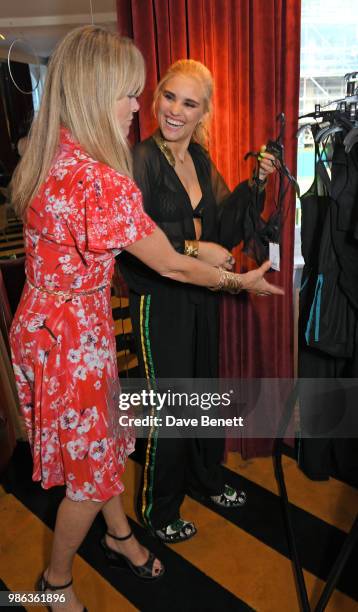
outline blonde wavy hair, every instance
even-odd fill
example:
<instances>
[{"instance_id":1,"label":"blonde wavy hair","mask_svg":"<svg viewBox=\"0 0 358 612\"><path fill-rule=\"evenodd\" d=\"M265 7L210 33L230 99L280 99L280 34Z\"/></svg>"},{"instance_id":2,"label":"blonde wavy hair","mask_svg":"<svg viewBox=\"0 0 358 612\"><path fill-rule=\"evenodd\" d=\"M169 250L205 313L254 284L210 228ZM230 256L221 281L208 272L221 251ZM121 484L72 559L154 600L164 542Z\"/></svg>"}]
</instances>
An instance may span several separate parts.
<instances>
[{"instance_id":1,"label":"blonde wavy hair","mask_svg":"<svg viewBox=\"0 0 358 612\"><path fill-rule=\"evenodd\" d=\"M212 114L212 102L214 86L213 78L209 69L200 62L190 59L183 59L177 61L171 65L156 87L153 98L153 112L157 117L157 109L160 96L169 80L176 76L186 76L195 79L202 87L204 98L204 113L207 113L203 119L197 124L192 137L192 141L198 143L202 146L207 149L209 145L210 129L210 122Z\"/></svg>"},{"instance_id":2,"label":"blonde wavy hair","mask_svg":"<svg viewBox=\"0 0 358 612\"><path fill-rule=\"evenodd\" d=\"M65 126L91 157L110 166L123 174L132 176L132 163L128 144L115 117L115 101L129 95L139 95L143 89L145 80L145 67L143 57L132 41L104 28L90 25L74 29L68 33L57 46L49 63L44 92L39 112L30 130L28 145L25 152L14 173L12 181L12 200L18 214L24 218L29 204L46 178L58 148L60 127Z\"/></svg>"}]
</instances>

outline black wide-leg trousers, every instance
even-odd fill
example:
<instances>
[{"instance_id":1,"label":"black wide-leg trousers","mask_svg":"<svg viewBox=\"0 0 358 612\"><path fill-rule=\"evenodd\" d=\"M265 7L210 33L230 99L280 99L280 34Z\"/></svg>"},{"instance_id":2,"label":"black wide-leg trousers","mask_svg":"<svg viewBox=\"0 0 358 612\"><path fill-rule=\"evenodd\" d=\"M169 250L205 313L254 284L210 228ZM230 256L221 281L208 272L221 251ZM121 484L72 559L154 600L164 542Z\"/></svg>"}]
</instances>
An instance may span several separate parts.
<instances>
[{"instance_id":1,"label":"black wide-leg trousers","mask_svg":"<svg viewBox=\"0 0 358 612\"><path fill-rule=\"evenodd\" d=\"M171 379L216 378L218 369L218 309L217 296L200 290L186 290L174 286L149 296L130 292L130 312L136 344L141 376L148 379L152 384L161 379ZM224 488L220 464L223 457L225 442L223 438L185 438L185 431L176 432L177 438L168 438L161 436L160 427L154 427L146 440L137 440L137 445L143 458L143 473L137 503L138 513L145 524L152 529L158 529L180 518L180 507L187 491L195 491L206 496L220 494Z\"/></svg>"}]
</instances>

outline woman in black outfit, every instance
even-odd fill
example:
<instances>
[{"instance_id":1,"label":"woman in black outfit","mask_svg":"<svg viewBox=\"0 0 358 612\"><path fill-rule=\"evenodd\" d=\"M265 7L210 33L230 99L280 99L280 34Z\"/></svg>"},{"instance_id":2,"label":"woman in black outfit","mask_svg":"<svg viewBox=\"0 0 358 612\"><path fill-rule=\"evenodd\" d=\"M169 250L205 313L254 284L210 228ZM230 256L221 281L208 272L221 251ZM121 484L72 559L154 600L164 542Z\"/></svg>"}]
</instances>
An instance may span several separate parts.
<instances>
[{"instance_id":1,"label":"woman in black outfit","mask_svg":"<svg viewBox=\"0 0 358 612\"><path fill-rule=\"evenodd\" d=\"M263 206L265 177L274 170L272 156L263 152L256 183L243 182L231 193L209 156L206 146L207 125L211 112L213 82L210 71L200 63L192 60L180 60L171 66L157 87L154 98L154 108L159 127L158 131L134 149L134 177L143 194L145 210L165 233L175 250L229 271L235 262L229 250L247 237L252 206ZM181 284L161 277L128 253L122 253L120 265L130 290L130 311L138 352L141 375L152 381L159 378L218 378L218 296L204 288ZM213 502L225 507L241 506L245 501L245 493L234 489L223 482L220 464L224 450L224 439L162 439L154 428L146 443L143 477L138 502L139 516L152 532L165 542L174 543L190 538L197 532L194 524L180 518L180 506L186 493L191 490L210 497Z\"/></svg>"}]
</instances>

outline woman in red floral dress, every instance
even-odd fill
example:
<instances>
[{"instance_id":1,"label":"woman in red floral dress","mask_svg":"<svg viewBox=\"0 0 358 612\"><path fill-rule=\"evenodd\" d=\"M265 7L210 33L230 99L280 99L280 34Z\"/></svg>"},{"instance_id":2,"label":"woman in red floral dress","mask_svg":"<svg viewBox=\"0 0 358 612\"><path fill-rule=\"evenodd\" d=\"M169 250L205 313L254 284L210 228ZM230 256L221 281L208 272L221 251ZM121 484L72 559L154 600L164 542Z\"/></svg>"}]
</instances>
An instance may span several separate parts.
<instances>
[{"instance_id":1,"label":"woman in red floral dress","mask_svg":"<svg viewBox=\"0 0 358 612\"><path fill-rule=\"evenodd\" d=\"M245 275L229 274L175 252L164 235L143 211L141 194L131 177L131 160L126 139L134 112L139 108L136 98L143 88L145 75L143 57L131 42L94 25L71 31L57 47L50 62L41 108L32 128L27 149L14 175L13 198L18 211L24 217L27 281L11 330L13 362L19 396L34 459L33 478L45 488L66 484L66 495L58 510L50 564L41 577L39 588L43 590L62 590L66 595L66 605L60 609L75 611L84 609L72 590L72 561L97 513L102 509L108 530L100 543L111 565L127 564L136 575L145 579L156 579L165 572L160 561L138 543L131 531L121 504L122 478L127 456L134 448L132 432L119 427L118 418L119 388L113 323L110 302L110 288L115 252L125 249L161 274L179 281L223 289L281 293L262 278L269 264Z\"/></svg>"}]
</instances>

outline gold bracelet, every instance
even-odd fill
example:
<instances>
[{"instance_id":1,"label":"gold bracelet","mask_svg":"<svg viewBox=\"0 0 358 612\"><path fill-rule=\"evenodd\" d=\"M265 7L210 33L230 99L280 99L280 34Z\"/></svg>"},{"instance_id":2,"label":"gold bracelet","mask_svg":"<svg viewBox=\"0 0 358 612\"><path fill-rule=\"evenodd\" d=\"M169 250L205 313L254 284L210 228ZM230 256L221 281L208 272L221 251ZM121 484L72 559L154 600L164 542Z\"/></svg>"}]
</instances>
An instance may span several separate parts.
<instances>
[{"instance_id":1,"label":"gold bracelet","mask_svg":"<svg viewBox=\"0 0 358 612\"><path fill-rule=\"evenodd\" d=\"M198 257L199 247L199 242L196 240L185 240L184 253L185 255L196 258Z\"/></svg>"},{"instance_id":2,"label":"gold bracelet","mask_svg":"<svg viewBox=\"0 0 358 612\"><path fill-rule=\"evenodd\" d=\"M219 291L223 290L233 294L239 294L243 289L243 285L240 279L238 274L230 272L222 268L219 268L219 273L220 273L218 285L208 288L213 291Z\"/></svg>"}]
</instances>

